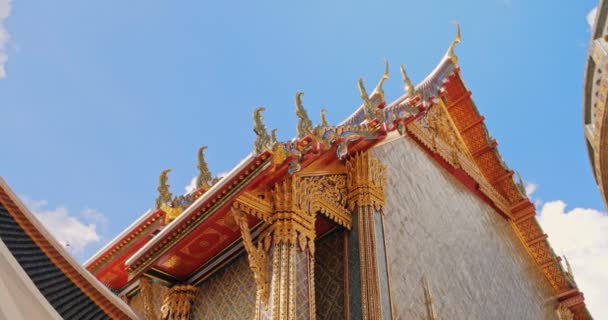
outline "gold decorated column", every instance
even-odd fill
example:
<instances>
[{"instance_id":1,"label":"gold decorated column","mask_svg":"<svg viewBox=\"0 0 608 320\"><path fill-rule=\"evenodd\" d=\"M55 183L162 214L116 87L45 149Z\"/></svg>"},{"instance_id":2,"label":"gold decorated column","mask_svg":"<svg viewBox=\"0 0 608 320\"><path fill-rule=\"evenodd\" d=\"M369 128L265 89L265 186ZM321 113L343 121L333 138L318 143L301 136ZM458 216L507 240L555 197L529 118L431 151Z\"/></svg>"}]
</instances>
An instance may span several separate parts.
<instances>
[{"instance_id":1,"label":"gold decorated column","mask_svg":"<svg viewBox=\"0 0 608 320\"><path fill-rule=\"evenodd\" d=\"M294 177L290 177L277 183L272 190L273 210L269 216L263 217L265 229L259 237L258 244L254 245L244 212L235 206L234 212L236 220L241 229L245 248L248 253L250 266L254 273L257 289L257 307L254 319L290 320L295 319L315 319L314 284L314 263L315 215L301 206L304 195L298 191L297 184L298 180Z\"/></svg>"},{"instance_id":2,"label":"gold decorated column","mask_svg":"<svg viewBox=\"0 0 608 320\"><path fill-rule=\"evenodd\" d=\"M388 286L388 277L384 244L384 235L382 225L382 215L385 200L384 191L386 182L385 167L367 152L353 154L346 162L348 195L347 200L348 208L353 212L353 227L349 235L349 265L354 267L349 269L350 310L351 318L376 319L391 319L390 293Z\"/></svg>"}]
</instances>

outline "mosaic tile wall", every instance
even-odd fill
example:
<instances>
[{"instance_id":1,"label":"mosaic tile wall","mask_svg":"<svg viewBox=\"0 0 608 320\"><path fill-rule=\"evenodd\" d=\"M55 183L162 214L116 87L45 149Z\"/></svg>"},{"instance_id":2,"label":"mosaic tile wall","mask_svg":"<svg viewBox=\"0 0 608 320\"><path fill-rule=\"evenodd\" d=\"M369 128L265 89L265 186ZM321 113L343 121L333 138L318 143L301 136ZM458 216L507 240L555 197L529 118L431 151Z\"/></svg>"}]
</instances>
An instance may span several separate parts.
<instances>
[{"instance_id":1,"label":"mosaic tile wall","mask_svg":"<svg viewBox=\"0 0 608 320\"><path fill-rule=\"evenodd\" d=\"M160 309L166 292L168 288L160 284L146 278L142 278L140 281L140 291L129 300L129 305L140 315L145 319L150 320L160 320Z\"/></svg>"},{"instance_id":2,"label":"mosaic tile wall","mask_svg":"<svg viewBox=\"0 0 608 320\"><path fill-rule=\"evenodd\" d=\"M199 292L193 303L193 308L191 314L191 319L205 319L212 320L217 319L228 320L233 319L237 320L246 319L252 319L255 313L256 293L256 289L253 274L250 270L246 254L242 254L237 258L199 285Z\"/></svg>"},{"instance_id":3,"label":"mosaic tile wall","mask_svg":"<svg viewBox=\"0 0 608 320\"><path fill-rule=\"evenodd\" d=\"M317 320L334 319L345 319L345 311L344 270L345 257L344 252L344 231L338 231L316 242L315 255L315 282L316 316Z\"/></svg>"},{"instance_id":4,"label":"mosaic tile wall","mask_svg":"<svg viewBox=\"0 0 608 320\"><path fill-rule=\"evenodd\" d=\"M380 146L373 149L373 154L387 166L387 183L385 212L386 248L389 265L389 282L394 310L394 319L423 319L427 318L422 279L424 275L428 281L439 319L555 319L553 293L548 283L520 242L510 224L437 164L412 141L402 138Z\"/></svg>"}]
</instances>

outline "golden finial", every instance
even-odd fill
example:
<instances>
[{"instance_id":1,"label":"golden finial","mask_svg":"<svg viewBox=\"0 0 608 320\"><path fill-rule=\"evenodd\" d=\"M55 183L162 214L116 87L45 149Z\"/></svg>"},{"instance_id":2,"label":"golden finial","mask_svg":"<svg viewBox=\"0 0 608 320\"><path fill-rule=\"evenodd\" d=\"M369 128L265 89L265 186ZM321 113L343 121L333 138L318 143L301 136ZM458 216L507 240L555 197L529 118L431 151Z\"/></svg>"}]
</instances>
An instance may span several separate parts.
<instances>
[{"instance_id":1,"label":"golden finial","mask_svg":"<svg viewBox=\"0 0 608 320\"><path fill-rule=\"evenodd\" d=\"M321 119L321 126L324 127L329 127L329 124L327 120L326 115L327 110L324 107L321 111L320 115Z\"/></svg>"},{"instance_id":2,"label":"golden finial","mask_svg":"<svg viewBox=\"0 0 608 320\"><path fill-rule=\"evenodd\" d=\"M436 320L438 319L436 313L432 294L427 280L425 276L423 276L423 287L424 291L425 303L427 311L427 319L430 320Z\"/></svg>"},{"instance_id":3,"label":"golden finial","mask_svg":"<svg viewBox=\"0 0 608 320\"><path fill-rule=\"evenodd\" d=\"M564 258L566 265L566 278L569 283L572 287L577 287L577 285L575 281L573 271L571 266L566 256L564 254Z\"/></svg>"},{"instance_id":4,"label":"golden finial","mask_svg":"<svg viewBox=\"0 0 608 320\"><path fill-rule=\"evenodd\" d=\"M159 193L159 195L156 200L156 209L161 208L162 204L170 203L172 200L172 195L169 189L170 185L168 183L168 173L171 172L171 169L166 169L161 172L159 179L159 185L157 189Z\"/></svg>"},{"instance_id":5,"label":"golden finial","mask_svg":"<svg viewBox=\"0 0 608 320\"><path fill-rule=\"evenodd\" d=\"M384 97L383 84L389 77L389 65L388 60L384 59L385 65L385 71L371 95L378 94L379 94L381 98L381 101L384 101Z\"/></svg>"},{"instance_id":6,"label":"golden finial","mask_svg":"<svg viewBox=\"0 0 608 320\"><path fill-rule=\"evenodd\" d=\"M528 196L526 191L525 184L523 179L518 171L514 172L517 174L518 181L516 182L516 186L522 197L527 198Z\"/></svg>"},{"instance_id":7,"label":"golden finial","mask_svg":"<svg viewBox=\"0 0 608 320\"><path fill-rule=\"evenodd\" d=\"M460 26L458 22L454 21L450 21L451 23L456 25L457 29L457 33L455 39L454 39L449 47L448 52L448 57L453 61L451 62L455 64L458 62L458 58L454 52L454 49L457 44L461 42L461 35Z\"/></svg>"},{"instance_id":8,"label":"golden finial","mask_svg":"<svg viewBox=\"0 0 608 320\"><path fill-rule=\"evenodd\" d=\"M264 151L268 147L270 142L270 138L267 132L266 127L263 122L263 117L261 113L267 109L261 107L254 110L253 119L254 126L253 130L257 137L254 143L254 148L256 153L260 153Z\"/></svg>"},{"instance_id":9,"label":"golden finial","mask_svg":"<svg viewBox=\"0 0 608 320\"><path fill-rule=\"evenodd\" d=\"M204 152L207 148L207 146L202 146L198 151L198 163L197 167L199 170L199 174L197 178L196 185L197 189L203 187L203 186L210 187L210 183L212 180L212 176L208 168L207 162L205 161Z\"/></svg>"},{"instance_id":10,"label":"golden finial","mask_svg":"<svg viewBox=\"0 0 608 320\"><path fill-rule=\"evenodd\" d=\"M360 97L362 98L364 105L363 103L363 108L365 115L367 119L372 120L374 119L374 113L372 105L364 85L363 79L359 79L358 84L360 93Z\"/></svg>"},{"instance_id":11,"label":"golden finial","mask_svg":"<svg viewBox=\"0 0 608 320\"><path fill-rule=\"evenodd\" d=\"M302 100L303 92L297 92L295 98L296 114L298 118L297 130L297 134L298 138L302 138L307 135L313 127L312 122L308 117L306 109L304 108Z\"/></svg>"},{"instance_id":12,"label":"golden finial","mask_svg":"<svg viewBox=\"0 0 608 320\"><path fill-rule=\"evenodd\" d=\"M270 145L273 146L278 143L277 134L277 129L275 128L271 130L270 139Z\"/></svg>"},{"instance_id":13,"label":"golden finial","mask_svg":"<svg viewBox=\"0 0 608 320\"><path fill-rule=\"evenodd\" d=\"M415 88L408 76L405 69L404 65L402 64L400 68L403 79L405 86L405 91L408 97L412 97L416 95Z\"/></svg>"}]
</instances>

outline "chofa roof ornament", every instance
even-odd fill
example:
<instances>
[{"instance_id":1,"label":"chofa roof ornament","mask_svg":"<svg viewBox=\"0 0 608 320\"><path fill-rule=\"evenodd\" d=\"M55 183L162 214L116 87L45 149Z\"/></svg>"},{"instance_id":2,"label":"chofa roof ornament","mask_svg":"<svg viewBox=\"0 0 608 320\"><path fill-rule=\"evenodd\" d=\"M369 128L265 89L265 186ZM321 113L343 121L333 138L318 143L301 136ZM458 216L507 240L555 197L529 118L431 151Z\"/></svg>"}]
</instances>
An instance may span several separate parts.
<instances>
[{"instance_id":1,"label":"chofa roof ornament","mask_svg":"<svg viewBox=\"0 0 608 320\"><path fill-rule=\"evenodd\" d=\"M313 126L312 122L308 116L307 112L303 105L302 98L304 94L303 92L297 92L295 98L295 108L297 118L298 116L297 131L297 138L303 138L312 131Z\"/></svg>"},{"instance_id":2,"label":"chofa roof ornament","mask_svg":"<svg viewBox=\"0 0 608 320\"><path fill-rule=\"evenodd\" d=\"M209 188L213 182L212 176L208 168L208 164L205 160L204 152L207 148L207 146L201 146L198 151L198 163L197 167L199 171L199 174L197 178L196 185L197 189L198 189L204 186Z\"/></svg>"},{"instance_id":3,"label":"chofa roof ornament","mask_svg":"<svg viewBox=\"0 0 608 320\"><path fill-rule=\"evenodd\" d=\"M159 185L157 189L159 194L156 200L156 209L160 209L163 204L171 203L173 197L170 191L170 186L168 183L168 173L171 172L171 169L166 169L161 172L159 179Z\"/></svg>"},{"instance_id":4,"label":"chofa roof ornament","mask_svg":"<svg viewBox=\"0 0 608 320\"><path fill-rule=\"evenodd\" d=\"M253 117L253 130L257 137L254 144L255 153L259 154L269 147L271 139L263 122L262 112L266 110L263 106L254 110Z\"/></svg>"},{"instance_id":5,"label":"chofa roof ornament","mask_svg":"<svg viewBox=\"0 0 608 320\"><path fill-rule=\"evenodd\" d=\"M461 42L461 35L460 26L458 22L454 21L449 21L453 24L456 25L457 29L457 33L454 39L448 49L447 55L451 60L453 64L457 64L458 60L458 58L455 53L454 50L455 46Z\"/></svg>"},{"instance_id":6,"label":"chofa roof ornament","mask_svg":"<svg viewBox=\"0 0 608 320\"><path fill-rule=\"evenodd\" d=\"M410 97L414 97L417 93L415 87L412 83L406 72L404 65L402 64L400 67L401 72L404 84L405 84L405 91L407 96Z\"/></svg>"},{"instance_id":7,"label":"chofa roof ornament","mask_svg":"<svg viewBox=\"0 0 608 320\"><path fill-rule=\"evenodd\" d=\"M360 95L363 101L363 108L366 119L371 120L377 119L382 117L377 116L382 112L377 112L377 110L383 108L385 103L385 97L383 89L383 84L389 77L389 65L387 60L385 60L385 71L371 95L368 95L367 91L361 78L359 79L358 84Z\"/></svg>"}]
</instances>

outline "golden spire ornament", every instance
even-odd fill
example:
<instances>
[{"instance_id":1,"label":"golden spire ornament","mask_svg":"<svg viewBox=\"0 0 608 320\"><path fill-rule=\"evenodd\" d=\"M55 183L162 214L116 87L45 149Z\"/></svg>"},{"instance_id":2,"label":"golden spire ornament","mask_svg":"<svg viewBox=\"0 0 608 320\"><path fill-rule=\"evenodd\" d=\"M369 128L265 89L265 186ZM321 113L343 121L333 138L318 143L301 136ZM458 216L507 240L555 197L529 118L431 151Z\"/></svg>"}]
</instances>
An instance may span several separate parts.
<instances>
[{"instance_id":1,"label":"golden spire ornament","mask_svg":"<svg viewBox=\"0 0 608 320\"><path fill-rule=\"evenodd\" d=\"M196 188L198 189L204 186L209 188L212 180L212 176L208 168L208 164L205 160L204 152L207 148L207 146L202 146L198 151L198 163L197 167L199 171L199 174L197 178L196 184Z\"/></svg>"},{"instance_id":2,"label":"golden spire ornament","mask_svg":"<svg viewBox=\"0 0 608 320\"><path fill-rule=\"evenodd\" d=\"M363 100L363 107L364 113L367 119L372 121L375 117L372 104L369 98L368 94L364 85L363 79L359 79L358 84L361 99Z\"/></svg>"},{"instance_id":3,"label":"golden spire ornament","mask_svg":"<svg viewBox=\"0 0 608 320\"><path fill-rule=\"evenodd\" d=\"M383 84L389 77L389 65L387 60L385 60L385 70L382 76L377 85L369 96L367 92L362 79L359 79L358 84L361 99L363 100L363 109L367 120L373 120L379 118L378 115L382 117L383 113L381 112L376 113L377 109L383 104L385 100L383 88Z\"/></svg>"},{"instance_id":4,"label":"golden spire ornament","mask_svg":"<svg viewBox=\"0 0 608 320\"><path fill-rule=\"evenodd\" d=\"M306 109L304 108L302 100L303 92L297 92L295 97L296 115L298 118L297 130L297 134L298 138L302 138L308 134L312 130L313 126L312 122L308 117Z\"/></svg>"},{"instance_id":5,"label":"golden spire ornament","mask_svg":"<svg viewBox=\"0 0 608 320\"><path fill-rule=\"evenodd\" d=\"M454 21L449 21L453 24L456 25L457 29L457 33L454 40L452 42L448 49L448 56L452 61L452 63L457 64L458 60L458 58L455 53L454 50L455 46L461 42L461 35L460 26L458 22Z\"/></svg>"},{"instance_id":6,"label":"golden spire ornament","mask_svg":"<svg viewBox=\"0 0 608 320\"><path fill-rule=\"evenodd\" d=\"M388 60L384 59L385 65L385 71L382 76L372 93L372 97L376 94L380 95L381 100L379 101L384 101L384 96L383 85L385 81L389 78L389 65Z\"/></svg>"},{"instance_id":7,"label":"golden spire ornament","mask_svg":"<svg viewBox=\"0 0 608 320\"><path fill-rule=\"evenodd\" d=\"M405 90L406 94L408 97L412 97L416 95L415 87L412 83L406 72L404 65L402 64L400 67L401 72L405 86Z\"/></svg>"},{"instance_id":8,"label":"golden spire ornament","mask_svg":"<svg viewBox=\"0 0 608 320\"><path fill-rule=\"evenodd\" d=\"M171 169L166 169L161 172L159 179L159 185L157 189L159 194L156 200L156 208L159 209L163 204L171 203L173 197L169 189L170 185L168 183L168 173L171 172Z\"/></svg>"},{"instance_id":9,"label":"golden spire ornament","mask_svg":"<svg viewBox=\"0 0 608 320\"><path fill-rule=\"evenodd\" d=\"M430 320L438 320L438 319L435 308L432 294L427 280L425 276L422 277L423 285L425 302L427 313L427 319Z\"/></svg>"},{"instance_id":10,"label":"golden spire ornament","mask_svg":"<svg viewBox=\"0 0 608 320\"><path fill-rule=\"evenodd\" d=\"M255 153L260 153L264 151L269 146L270 142L270 137L263 122L262 112L266 110L265 108L261 107L254 110L253 117L253 130L257 137L254 143L254 147Z\"/></svg>"},{"instance_id":11,"label":"golden spire ornament","mask_svg":"<svg viewBox=\"0 0 608 320\"><path fill-rule=\"evenodd\" d=\"M321 120L321 126L324 127L329 127L329 124L327 120L326 115L327 110L324 108L322 109L321 110L320 116Z\"/></svg>"}]
</instances>

